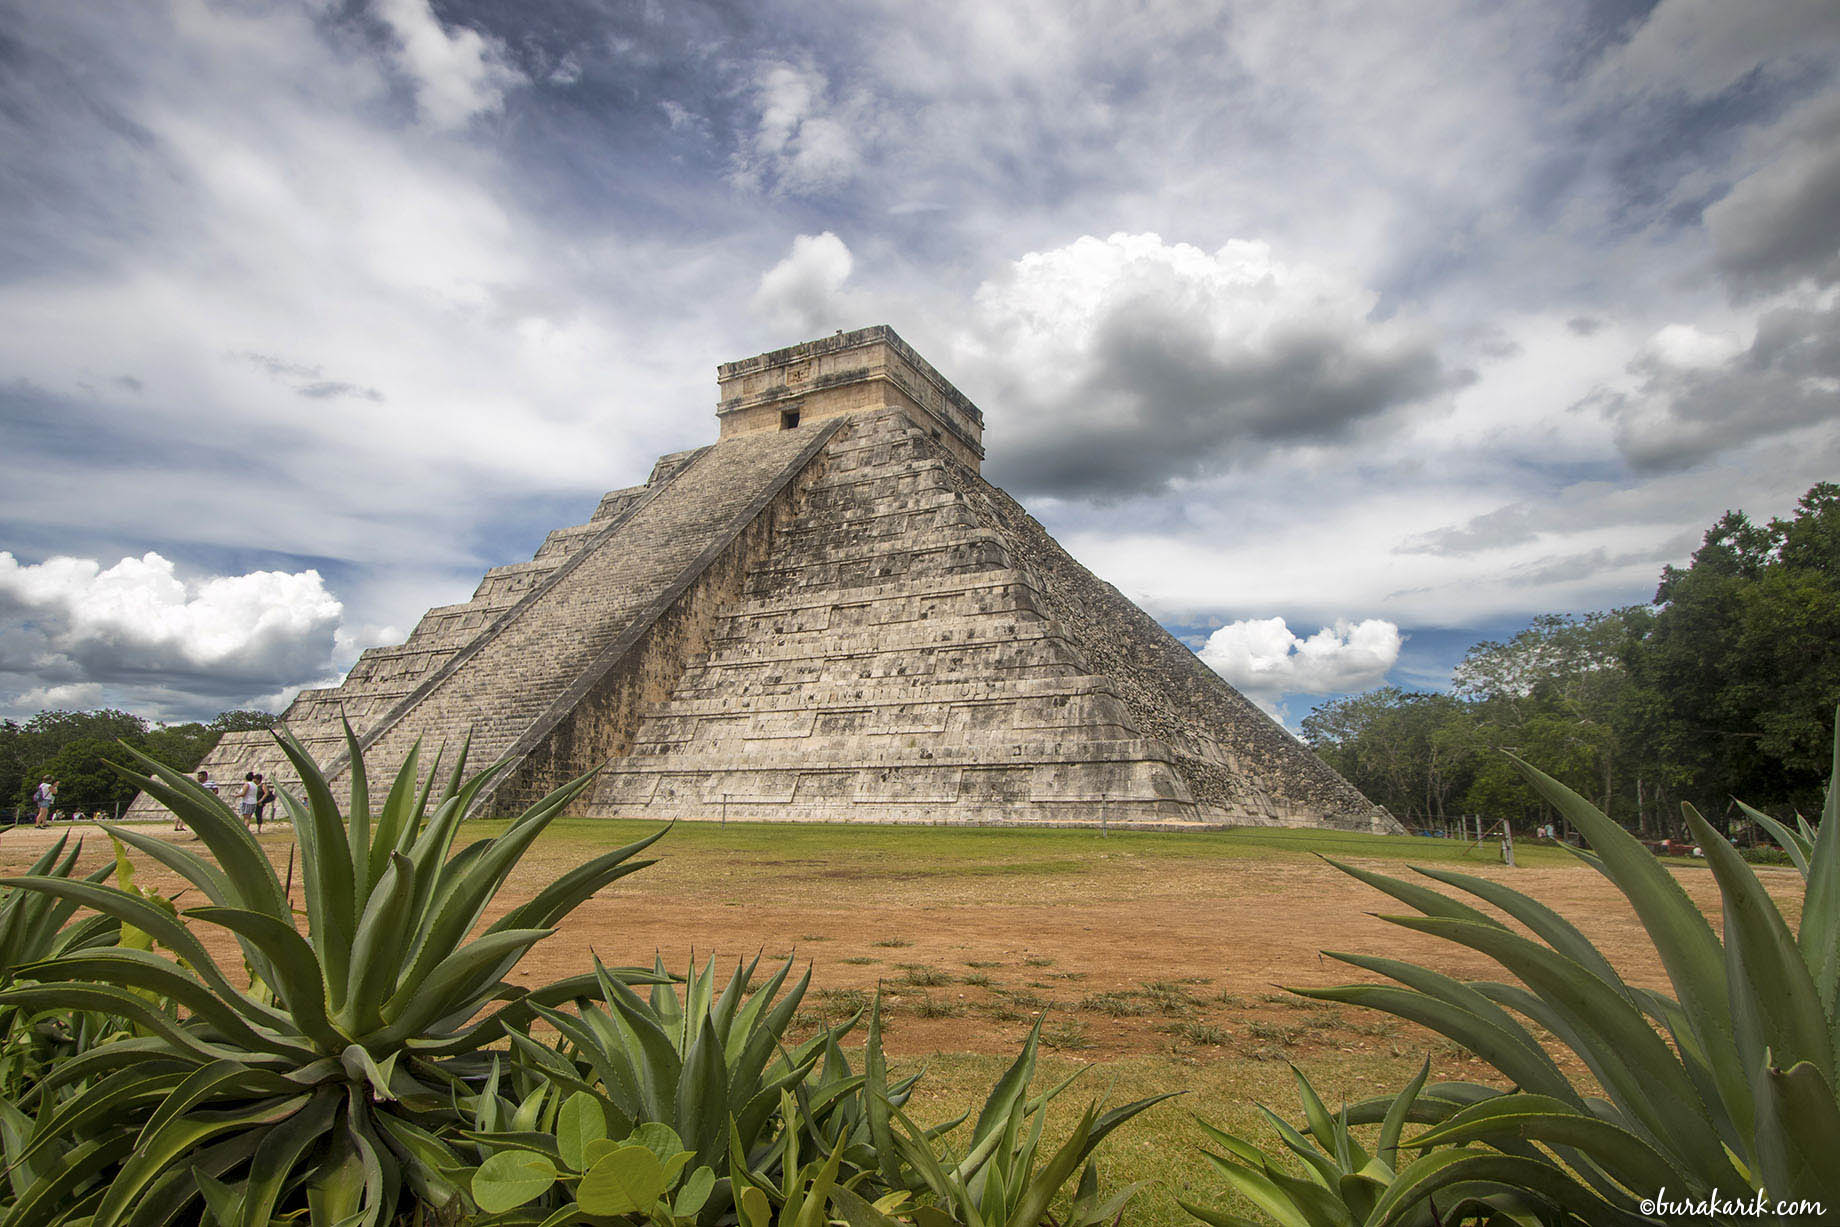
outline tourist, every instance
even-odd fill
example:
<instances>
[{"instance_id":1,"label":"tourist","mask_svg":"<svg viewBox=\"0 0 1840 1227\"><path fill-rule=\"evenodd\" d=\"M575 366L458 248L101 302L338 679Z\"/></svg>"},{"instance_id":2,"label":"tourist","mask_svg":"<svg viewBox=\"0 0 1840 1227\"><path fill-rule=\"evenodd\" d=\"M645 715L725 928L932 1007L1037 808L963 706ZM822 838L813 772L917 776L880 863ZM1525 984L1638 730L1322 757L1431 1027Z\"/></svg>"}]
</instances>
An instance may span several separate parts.
<instances>
[{"instance_id":1,"label":"tourist","mask_svg":"<svg viewBox=\"0 0 1840 1227\"><path fill-rule=\"evenodd\" d=\"M247 826L253 822L257 814L260 791L259 778L254 772L246 772L243 785L239 797L239 814Z\"/></svg>"},{"instance_id":2,"label":"tourist","mask_svg":"<svg viewBox=\"0 0 1840 1227\"><path fill-rule=\"evenodd\" d=\"M257 806L255 815L256 829L259 835L262 829L267 810L274 803L276 796L273 786L265 780L261 773L257 773L255 779L258 786Z\"/></svg>"},{"instance_id":3,"label":"tourist","mask_svg":"<svg viewBox=\"0 0 1840 1227\"><path fill-rule=\"evenodd\" d=\"M35 827L43 829L48 826L57 791L58 782L47 776L43 778L35 793L36 811Z\"/></svg>"}]
</instances>

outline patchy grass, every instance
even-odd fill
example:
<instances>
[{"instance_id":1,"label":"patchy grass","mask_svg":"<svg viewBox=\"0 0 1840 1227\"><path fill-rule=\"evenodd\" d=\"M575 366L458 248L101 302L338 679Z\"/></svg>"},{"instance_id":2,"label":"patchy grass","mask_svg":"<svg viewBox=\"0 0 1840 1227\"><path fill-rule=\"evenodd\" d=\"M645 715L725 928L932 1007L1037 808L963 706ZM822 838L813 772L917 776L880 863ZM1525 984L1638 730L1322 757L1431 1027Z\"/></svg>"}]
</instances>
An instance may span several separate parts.
<instances>
[{"instance_id":1,"label":"patchy grass","mask_svg":"<svg viewBox=\"0 0 1840 1227\"><path fill-rule=\"evenodd\" d=\"M880 948L905 948L910 947L914 944L909 940L897 937L876 940L873 945Z\"/></svg>"},{"instance_id":2,"label":"patchy grass","mask_svg":"<svg viewBox=\"0 0 1840 1227\"><path fill-rule=\"evenodd\" d=\"M937 998L928 993L922 992L917 999L903 999L902 1003L905 1010L913 1016L922 1019L936 1019L956 1017L964 1013L963 1003L944 998Z\"/></svg>"},{"instance_id":3,"label":"patchy grass","mask_svg":"<svg viewBox=\"0 0 1840 1227\"><path fill-rule=\"evenodd\" d=\"M953 980L950 976L934 967L922 964L901 964L902 971L901 982L915 986L932 987L950 984Z\"/></svg>"},{"instance_id":4,"label":"patchy grass","mask_svg":"<svg viewBox=\"0 0 1840 1227\"><path fill-rule=\"evenodd\" d=\"M1285 1046L1295 1044L1304 1034L1305 1028L1299 1026L1287 1025L1255 1019L1247 1023L1247 1034L1254 1040L1270 1042Z\"/></svg>"},{"instance_id":5,"label":"patchy grass","mask_svg":"<svg viewBox=\"0 0 1840 1227\"><path fill-rule=\"evenodd\" d=\"M1046 1022L1040 1033L1040 1043L1049 1049L1064 1050L1077 1050L1091 1047L1085 1024L1077 1019L1069 1017L1058 1017Z\"/></svg>"},{"instance_id":6,"label":"patchy grass","mask_svg":"<svg viewBox=\"0 0 1840 1227\"><path fill-rule=\"evenodd\" d=\"M859 988L823 988L816 992L815 1009L819 1016L831 1021L839 1021L867 1009L870 1003L870 994ZM884 1008L888 1003L884 1000Z\"/></svg>"},{"instance_id":7,"label":"patchy grass","mask_svg":"<svg viewBox=\"0 0 1840 1227\"><path fill-rule=\"evenodd\" d=\"M1179 1039L1189 1044L1211 1046L1224 1046L1231 1042L1232 1037L1226 1029L1216 1024L1189 1020L1184 1020L1169 1028L1169 1032L1173 1034Z\"/></svg>"},{"instance_id":8,"label":"patchy grass","mask_svg":"<svg viewBox=\"0 0 1840 1227\"><path fill-rule=\"evenodd\" d=\"M1117 1018L1128 1017L1140 1017L1151 1013L1151 1005L1137 994L1128 992L1105 992L1086 996L1077 1004L1080 1009Z\"/></svg>"}]
</instances>

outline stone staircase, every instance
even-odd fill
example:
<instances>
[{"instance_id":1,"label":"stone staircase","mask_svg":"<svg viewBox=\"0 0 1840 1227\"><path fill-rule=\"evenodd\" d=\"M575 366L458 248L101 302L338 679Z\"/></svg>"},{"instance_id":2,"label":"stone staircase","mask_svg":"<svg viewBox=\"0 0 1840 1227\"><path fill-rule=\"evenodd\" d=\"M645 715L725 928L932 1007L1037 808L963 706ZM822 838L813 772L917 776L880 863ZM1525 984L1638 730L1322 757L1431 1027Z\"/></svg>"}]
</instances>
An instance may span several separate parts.
<instances>
[{"instance_id":1,"label":"stone staircase","mask_svg":"<svg viewBox=\"0 0 1840 1227\"><path fill-rule=\"evenodd\" d=\"M1034 578L1016 568L1000 534L978 522L940 448L903 414L861 417L827 449L824 473L805 488L769 557L749 569L740 598L722 619L707 656L689 668L669 698L645 710L630 753L608 765L590 813L655 817L949 823L1164 823L1205 821L1163 747L1141 736L1107 681L1088 670L1078 649L1042 612Z\"/></svg>"}]
</instances>

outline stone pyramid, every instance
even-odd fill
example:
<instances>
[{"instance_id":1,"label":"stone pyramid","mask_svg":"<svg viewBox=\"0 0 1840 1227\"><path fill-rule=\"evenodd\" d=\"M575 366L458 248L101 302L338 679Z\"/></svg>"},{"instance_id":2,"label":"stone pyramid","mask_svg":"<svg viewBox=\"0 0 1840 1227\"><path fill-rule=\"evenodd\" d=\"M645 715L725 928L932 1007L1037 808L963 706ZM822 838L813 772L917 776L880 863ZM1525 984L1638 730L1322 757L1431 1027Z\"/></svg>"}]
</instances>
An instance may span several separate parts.
<instances>
[{"instance_id":1,"label":"stone pyramid","mask_svg":"<svg viewBox=\"0 0 1840 1227\"><path fill-rule=\"evenodd\" d=\"M480 805L508 812L580 772L603 768L585 809L589 816L745 820L1115 826L1276 825L1395 831L1400 827L1119 593L1080 566L1016 502L981 478L981 412L890 329L878 325L719 366L718 442L660 458L644 486L608 493L586 523L553 531L529 562L491 569L468 602L429 610L403 645L366 651L339 687L301 692L283 719L337 779L347 768L340 713L358 730L372 779L393 772L413 742L454 747L470 730L476 762L512 760ZM288 775L267 734L228 734L204 765L227 786L252 769Z\"/></svg>"}]
</instances>

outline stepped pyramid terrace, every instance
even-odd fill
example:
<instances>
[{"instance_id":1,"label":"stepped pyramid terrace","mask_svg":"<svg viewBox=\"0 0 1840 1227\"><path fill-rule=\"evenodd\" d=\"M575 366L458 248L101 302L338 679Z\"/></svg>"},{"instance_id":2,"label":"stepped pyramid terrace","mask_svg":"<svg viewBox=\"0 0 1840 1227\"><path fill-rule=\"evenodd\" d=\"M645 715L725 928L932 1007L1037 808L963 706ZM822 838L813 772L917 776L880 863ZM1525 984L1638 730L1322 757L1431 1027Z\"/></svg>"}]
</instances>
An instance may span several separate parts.
<instances>
[{"instance_id":1,"label":"stepped pyramid terrace","mask_svg":"<svg viewBox=\"0 0 1840 1227\"><path fill-rule=\"evenodd\" d=\"M480 801L481 813L514 810L582 771L601 770L582 807L588 816L675 819L1117 826L1282 825L1397 832L1400 827L1134 605L1071 558L1019 504L982 478L981 411L885 325L840 334L720 366L717 441L658 459L645 485L608 492L584 523L554 530L530 560L489 570L469 601L429 610L403 645L367 650L337 688L302 691L283 718L337 780L347 769L341 712L359 734L372 780L393 774L414 741L456 747L470 730L476 763L511 760ZM256 769L289 783L287 765L267 733L229 733L203 765L225 783Z\"/></svg>"}]
</instances>

